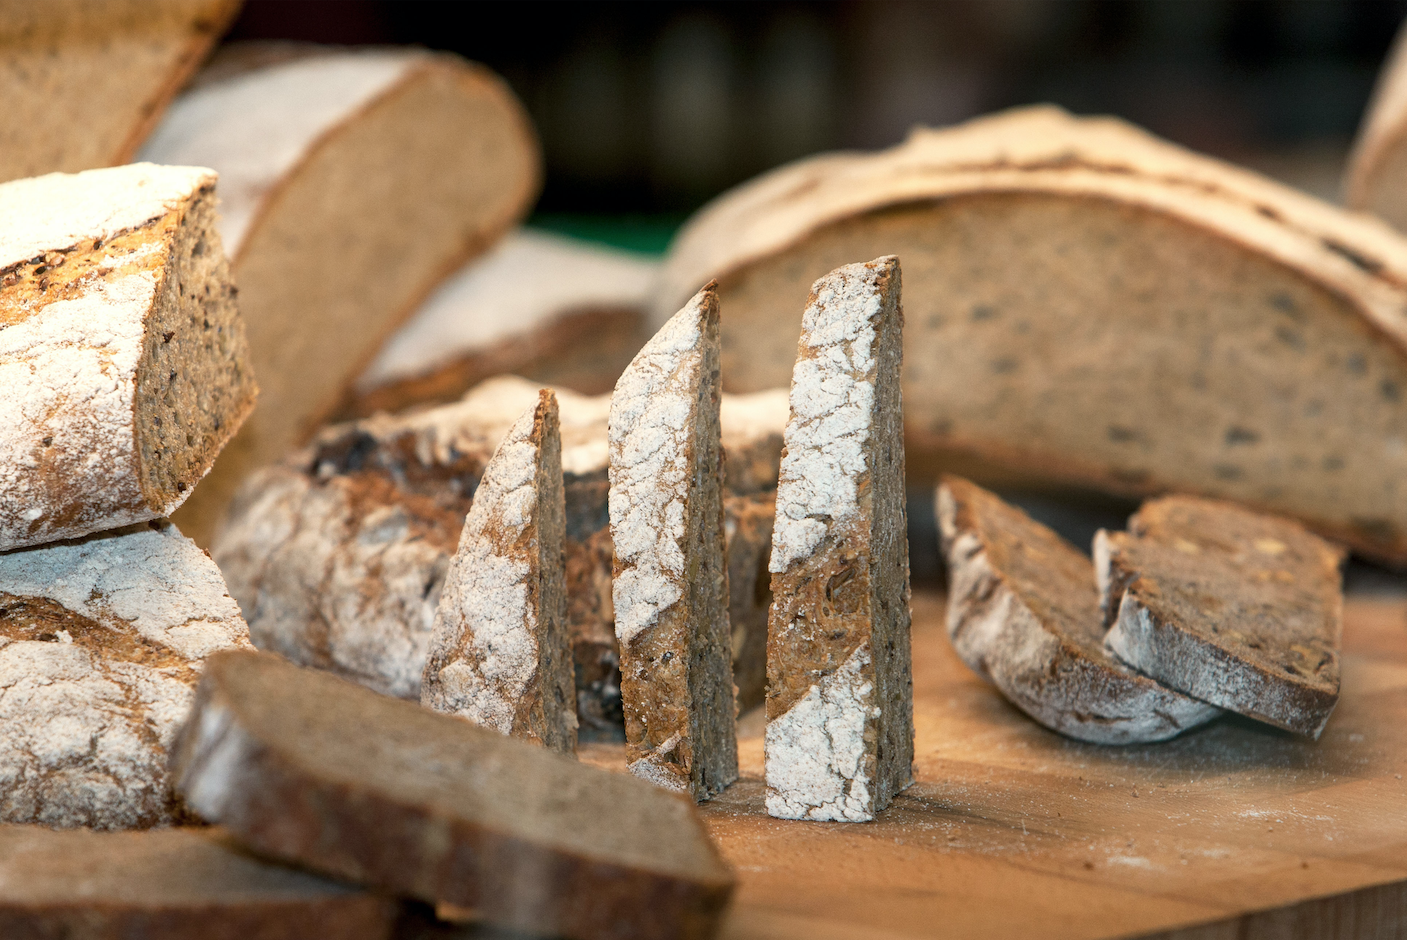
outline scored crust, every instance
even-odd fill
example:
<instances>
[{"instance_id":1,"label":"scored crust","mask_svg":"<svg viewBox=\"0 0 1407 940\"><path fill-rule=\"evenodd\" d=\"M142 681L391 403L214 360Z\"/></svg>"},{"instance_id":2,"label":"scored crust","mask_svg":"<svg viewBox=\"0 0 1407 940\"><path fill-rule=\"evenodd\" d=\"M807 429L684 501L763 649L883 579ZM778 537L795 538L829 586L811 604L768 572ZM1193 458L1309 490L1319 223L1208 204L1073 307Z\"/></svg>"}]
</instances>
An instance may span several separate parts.
<instances>
[{"instance_id":1,"label":"scored crust","mask_svg":"<svg viewBox=\"0 0 1407 940\"><path fill-rule=\"evenodd\" d=\"M890 256L838 269L813 284L794 369L770 563L772 598L768 626L765 752L768 814L784 818L859 821L872 820L912 779L913 740L908 557L904 489L903 405L899 385L903 330L898 259Z\"/></svg>"},{"instance_id":2,"label":"scored crust","mask_svg":"<svg viewBox=\"0 0 1407 940\"><path fill-rule=\"evenodd\" d=\"M1044 726L1071 737L1100 744L1132 744L1164 740L1216 717L1221 711L1129 669L1106 652L1094 569L1088 558L1052 531L989 492L961 478L945 476L937 494L938 521L949 572L948 633L961 660L994 685L1014 704Z\"/></svg>"},{"instance_id":3,"label":"scored crust","mask_svg":"<svg viewBox=\"0 0 1407 940\"><path fill-rule=\"evenodd\" d=\"M571 647L566 622L567 604L563 549L565 508L557 401L551 390L543 389L537 405L523 413L498 446L479 483L441 594L421 685L421 704L564 753L575 753L577 718Z\"/></svg>"},{"instance_id":4,"label":"scored crust","mask_svg":"<svg viewBox=\"0 0 1407 940\"><path fill-rule=\"evenodd\" d=\"M1095 553L1104 610L1113 622L1105 641L1115 655L1139 670L1199 699L1317 739L1335 706L1339 692L1342 619L1341 551L1292 521L1256 513L1230 503L1175 495L1146 503L1130 520L1129 533L1098 533Z\"/></svg>"}]
</instances>

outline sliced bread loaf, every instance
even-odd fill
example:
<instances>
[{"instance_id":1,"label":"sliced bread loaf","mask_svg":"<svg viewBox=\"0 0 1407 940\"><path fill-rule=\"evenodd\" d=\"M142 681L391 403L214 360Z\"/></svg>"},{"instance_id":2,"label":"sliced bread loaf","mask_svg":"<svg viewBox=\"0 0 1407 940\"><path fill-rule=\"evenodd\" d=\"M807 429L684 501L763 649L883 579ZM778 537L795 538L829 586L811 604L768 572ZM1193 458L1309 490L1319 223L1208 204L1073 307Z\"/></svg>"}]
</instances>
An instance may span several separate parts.
<instances>
[{"instance_id":1,"label":"sliced bread loaf","mask_svg":"<svg viewBox=\"0 0 1407 940\"><path fill-rule=\"evenodd\" d=\"M1149 501L1130 520L1128 533L1099 532L1094 550L1103 606L1112 624L1105 641L1116 656L1140 671L1201 700L1317 739L1337 702L1340 682L1340 648L1342 624L1341 551L1290 520L1260 514L1226 502L1176 496Z\"/></svg>"}]
</instances>

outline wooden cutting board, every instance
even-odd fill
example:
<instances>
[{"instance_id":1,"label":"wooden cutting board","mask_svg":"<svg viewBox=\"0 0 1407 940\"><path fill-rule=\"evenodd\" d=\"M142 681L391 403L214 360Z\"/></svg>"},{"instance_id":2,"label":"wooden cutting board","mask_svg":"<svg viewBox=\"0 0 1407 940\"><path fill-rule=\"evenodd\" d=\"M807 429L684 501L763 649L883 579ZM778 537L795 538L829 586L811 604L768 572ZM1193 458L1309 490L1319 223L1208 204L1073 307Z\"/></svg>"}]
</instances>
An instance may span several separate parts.
<instances>
[{"instance_id":1,"label":"wooden cutting board","mask_svg":"<svg viewBox=\"0 0 1407 940\"><path fill-rule=\"evenodd\" d=\"M916 594L913 631L917 782L874 824L814 823L770 819L763 810L762 745L758 715L743 718L742 780L701 810L740 879L724 934L730 940L758 938L1081 938L1171 936L1180 938L1407 937L1407 643L1407 599L1351 598L1346 608L1342 698L1319 742L1230 716L1164 744L1121 748L1080 744L1046 731L1013 708L957 660L945 636L941 594ZM585 746L584 759L624 769L620 747Z\"/></svg>"}]
</instances>

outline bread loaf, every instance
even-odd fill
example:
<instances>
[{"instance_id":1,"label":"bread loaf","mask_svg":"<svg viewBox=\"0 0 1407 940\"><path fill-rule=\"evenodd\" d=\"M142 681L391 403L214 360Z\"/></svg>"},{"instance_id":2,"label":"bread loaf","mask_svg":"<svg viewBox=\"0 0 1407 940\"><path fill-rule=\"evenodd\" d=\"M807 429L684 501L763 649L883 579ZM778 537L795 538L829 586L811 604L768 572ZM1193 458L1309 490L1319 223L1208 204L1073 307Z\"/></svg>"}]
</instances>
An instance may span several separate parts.
<instances>
[{"instance_id":1,"label":"bread loaf","mask_svg":"<svg viewBox=\"0 0 1407 940\"><path fill-rule=\"evenodd\" d=\"M1407 242L1379 222L1344 212L1254 174L1190 153L1112 119L1076 119L1050 107L1013 111L940 131L917 130L904 145L877 154L822 155L782 168L719 198L685 227L669 253L655 306L657 323L709 278L717 278L723 321L723 374L729 392L771 387L785 380L811 280L855 258L895 252L904 262L906 312L905 393L911 478L918 481L944 468L1022 484L1069 485L1128 495L1173 489L1229 498L1295 517L1373 557L1407 564Z\"/></svg>"},{"instance_id":2,"label":"bread loaf","mask_svg":"<svg viewBox=\"0 0 1407 940\"><path fill-rule=\"evenodd\" d=\"M179 789L195 811L223 826L257 853L391 893L475 910L483 921L547 935L574 938L706 938L713 935L734 881L692 805L630 777L594 768L412 704L381 696L322 672L300 669L268 654L232 653L211 659L173 762Z\"/></svg>"},{"instance_id":3,"label":"bread loaf","mask_svg":"<svg viewBox=\"0 0 1407 940\"><path fill-rule=\"evenodd\" d=\"M573 661L566 620L567 606L563 545L565 509L558 410L555 395L544 388L536 405L523 413L497 447L480 480L441 593L421 686L422 705L567 754L575 753L577 721Z\"/></svg>"},{"instance_id":4,"label":"bread loaf","mask_svg":"<svg viewBox=\"0 0 1407 940\"><path fill-rule=\"evenodd\" d=\"M904 317L898 260L892 256L839 268L814 283L804 318L791 389L791 416L786 429L770 565L773 599L768 625L765 753L768 814L782 818L849 821L870 821L912 782L913 741L908 552L907 548L902 395L900 385Z\"/></svg>"},{"instance_id":5,"label":"bread loaf","mask_svg":"<svg viewBox=\"0 0 1407 940\"><path fill-rule=\"evenodd\" d=\"M414 51L378 50L316 54L204 84L177 100L141 153L152 162L208 164L223 173L221 232L239 284L256 373L263 378L263 404L179 522L204 545L242 478L311 435L387 337L446 275L491 244L526 212L539 184L537 144L520 105L497 76L455 57Z\"/></svg>"},{"instance_id":6,"label":"bread loaf","mask_svg":"<svg viewBox=\"0 0 1407 940\"><path fill-rule=\"evenodd\" d=\"M1349 158L1344 181L1344 194L1347 206L1372 212L1401 230L1407 227L1407 125L1407 31L1399 30L1382 70Z\"/></svg>"},{"instance_id":7,"label":"bread loaf","mask_svg":"<svg viewBox=\"0 0 1407 940\"><path fill-rule=\"evenodd\" d=\"M611 399L611 539L616 551L610 591L616 607L616 638L620 643L620 692L625 714L626 761L634 775L702 801L713 797L738 778L737 718L728 614L728 568L723 527L723 450L719 433L718 302L710 285L702 290L657 332L622 373Z\"/></svg>"},{"instance_id":8,"label":"bread loaf","mask_svg":"<svg viewBox=\"0 0 1407 940\"><path fill-rule=\"evenodd\" d=\"M87 534L165 515L183 502L252 407L255 391L241 322L215 225L215 175L200 168L134 165L69 175L57 174L0 184L0 489L0 551Z\"/></svg>"},{"instance_id":9,"label":"bread loaf","mask_svg":"<svg viewBox=\"0 0 1407 940\"><path fill-rule=\"evenodd\" d=\"M1096 536L1095 559L1104 608L1112 623L1105 643L1123 661L1166 684L1213 704L1317 739L1337 702L1340 682L1340 648L1342 627L1341 552L1293 521L1255 513L1233 504L1188 497L1168 497L1148 502L1130 520L1128 533L1101 532Z\"/></svg>"},{"instance_id":10,"label":"bread loaf","mask_svg":"<svg viewBox=\"0 0 1407 940\"><path fill-rule=\"evenodd\" d=\"M137 833L54 832L39 827L0 825L0 935L9 938L63 937L72 940L184 940L193 936L209 940L303 940L313 936L330 940L386 940L398 913L397 902L304 872L263 862L235 848L220 830L189 827Z\"/></svg>"},{"instance_id":11,"label":"bread loaf","mask_svg":"<svg viewBox=\"0 0 1407 940\"><path fill-rule=\"evenodd\" d=\"M192 699L204 657L218 650L250 647L247 628L211 559L167 522L154 522L82 539L0 554L0 821L104 829L143 828L181 821L184 812L170 793L166 756Z\"/></svg>"},{"instance_id":12,"label":"bread loaf","mask_svg":"<svg viewBox=\"0 0 1407 940\"><path fill-rule=\"evenodd\" d=\"M240 0L46 0L42 3L9 2L0 7L0 37L5 51L0 63L0 99L6 104L6 120L0 130L0 182L58 171L69 172L128 163L170 102L238 12Z\"/></svg>"},{"instance_id":13,"label":"bread loaf","mask_svg":"<svg viewBox=\"0 0 1407 940\"><path fill-rule=\"evenodd\" d=\"M592 394L609 392L623 368L649 335L642 330L645 310L658 265L644 257L529 229L518 230L442 284L388 342L356 383L350 411L365 416L380 410L396 412L415 404L453 402L486 378L510 373Z\"/></svg>"},{"instance_id":14,"label":"bread loaf","mask_svg":"<svg viewBox=\"0 0 1407 940\"><path fill-rule=\"evenodd\" d=\"M949 573L947 628L955 650L969 667L996 686L1014 705L1045 726L1070 737L1099 744L1131 744L1164 740L1219 716L1220 709L1183 694L1122 664L1104 648L1105 629L1094 570L1089 558L1052 531L989 492L959 477L945 477L937 493L937 514Z\"/></svg>"}]
</instances>

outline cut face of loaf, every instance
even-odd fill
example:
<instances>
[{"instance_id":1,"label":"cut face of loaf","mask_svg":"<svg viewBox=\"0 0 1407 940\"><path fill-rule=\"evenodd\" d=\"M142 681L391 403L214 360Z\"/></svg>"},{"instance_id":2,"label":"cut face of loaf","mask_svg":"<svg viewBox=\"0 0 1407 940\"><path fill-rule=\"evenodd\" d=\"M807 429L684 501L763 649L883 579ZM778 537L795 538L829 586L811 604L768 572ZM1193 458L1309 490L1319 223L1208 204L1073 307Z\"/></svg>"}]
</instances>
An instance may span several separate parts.
<instances>
[{"instance_id":1,"label":"cut face of loaf","mask_svg":"<svg viewBox=\"0 0 1407 940\"><path fill-rule=\"evenodd\" d=\"M969 667L996 686L1007 699L1042 725L1073 738L1100 744L1132 744L1164 740L1220 715L1220 709L1187 696L1123 665L1106 651L1094 569L1089 559L1062 538L993 494L961 478L945 477L937 493L937 513L949 574L948 632L957 654Z\"/></svg>"},{"instance_id":2,"label":"cut face of loaf","mask_svg":"<svg viewBox=\"0 0 1407 940\"><path fill-rule=\"evenodd\" d=\"M557 401L551 390L542 390L538 404L520 417L496 449L477 488L438 605L421 687L422 705L567 754L575 753L577 718L571 647L566 621L567 604L563 546L565 509Z\"/></svg>"},{"instance_id":3,"label":"cut face of loaf","mask_svg":"<svg viewBox=\"0 0 1407 940\"><path fill-rule=\"evenodd\" d=\"M205 169L138 164L71 175L56 174L0 184L0 487L0 551L74 537L164 516L183 503L253 406L255 387L241 319L215 224L215 175Z\"/></svg>"},{"instance_id":4,"label":"cut face of loaf","mask_svg":"<svg viewBox=\"0 0 1407 940\"><path fill-rule=\"evenodd\" d=\"M209 662L173 764L178 789L196 812L221 825L257 853L397 895L473 909L485 922L547 936L701 940L713 936L734 882L693 805L626 775L600 770L407 702L382 696L316 670L302 670L266 653L230 653Z\"/></svg>"},{"instance_id":5,"label":"cut face of loaf","mask_svg":"<svg viewBox=\"0 0 1407 940\"><path fill-rule=\"evenodd\" d=\"M892 256L840 268L814 283L804 318L791 389L791 413L778 486L771 567L773 599L768 628L765 754L768 814L782 818L870 821L912 780L913 741L908 562L904 476L903 405L899 382L903 324L899 262Z\"/></svg>"},{"instance_id":6,"label":"cut face of loaf","mask_svg":"<svg viewBox=\"0 0 1407 940\"><path fill-rule=\"evenodd\" d=\"M723 372L729 392L771 387L787 376L800 323L778 312L801 310L811 280L849 260L894 251L904 264L906 428L913 476L964 464L989 476L1134 494L1179 490L1224 497L1293 516L1373 557L1407 563L1407 241L1378 222L1342 211L1237 168L1184 151L1111 119L1076 119L1053 109L1026 109L939 131L918 131L901 147L871 155L823 156L785 167L718 199L685 228L668 257L655 316L711 278L717 278L722 312Z\"/></svg>"},{"instance_id":7,"label":"cut face of loaf","mask_svg":"<svg viewBox=\"0 0 1407 940\"><path fill-rule=\"evenodd\" d=\"M385 940L398 913L397 902L301 871L260 861L233 846L225 833L215 829L185 827L134 833L56 832L37 827L0 825L0 935L12 938L48 937L97 938L140 937L144 940L180 940L197 936L211 940L288 940L315 936L332 940Z\"/></svg>"},{"instance_id":8,"label":"cut face of loaf","mask_svg":"<svg viewBox=\"0 0 1407 940\"><path fill-rule=\"evenodd\" d=\"M74 541L0 554L0 821L102 829L144 828L183 821L187 814L170 793L167 759L180 722L185 719L205 656L219 650L250 647L247 628L216 567L206 555L168 523L154 522Z\"/></svg>"},{"instance_id":9,"label":"cut face of loaf","mask_svg":"<svg viewBox=\"0 0 1407 940\"><path fill-rule=\"evenodd\" d=\"M222 173L222 230L240 288L255 368L263 383L263 404L179 522L200 542L207 541L241 479L311 435L387 337L446 275L491 244L526 212L539 185L539 150L524 112L507 87L487 70L449 55L384 50L371 52L329 52L203 84L177 101L143 150L143 158L162 163L195 162Z\"/></svg>"},{"instance_id":10,"label":"cut face of loaf","mask_svg":"<svg viewBox=\"0 0 1407 940\"><path fill-rule=\"evenodd\" d=\"M736 711L730 644L728 575L725 549L718 357L718 305L710 286L696 294L643 348L618 381L610 406L610 523L615 555L612 586L629 770L638 776L703 801L722 791L737 778Z\"/></svg>"},{"instance_id":11,"label":"cut face of loaf","mask_svg":"<svg viewBox=\"0 0 1407 940\"><path fill-rule=\"evenodd\" d=\"M0 182L59 171L69 172L128 163L167 106L241 7L238 0L47 0L42 4L6 3L0 10L0 36L4 36L5 56L0 68L0 99L6 103L6 120L0 128Z\"/></svg>"},{"instance_id":12,"label":"cut face of loaf","mask_svg":"<svg viewBox=\"0 0 1407 940\"><path fill-rule=\"evenodd\" d=\"M1188 497L1168 497L1147 503L1130 520L1128 533L1099 532L1094 551L1104 607L1113 623L1105 641L1114 654L1138 670L1204 701L1317 739L1337 701L1340 681L1340 649L1342 625L1341 552L1292 521L1256 513L1232 504Z\"/></svg>"},{"instance_id":13,"label":"cut face of loaf","mask_svg":"<svg viewBox=\"0 0 1407 940\"><path fill-rule=\"evenodd\" d=\"M649 335L643 331L644 314L659 264L645 257L529 229L520 229L442 284L389 341L357 381L352 411L359 415L401 410L416 403L457 401L468 389L493 376L514 373L548 384L560 384L587 393L609 393L619 375Z\"/></svg>"},{"instance_id":14,"label":"cut face of loaf","mask_svg":"<svg viewBox=\"0 0 1407 940\"><path fill-rule=\"evenodd\" d=\"M1348 163L1343 186L1346 204L1353 208L1372 212L1401 230L1407 228L1407 31L1399 30L1370 102Z\"/></svg>"}]
</instances>

